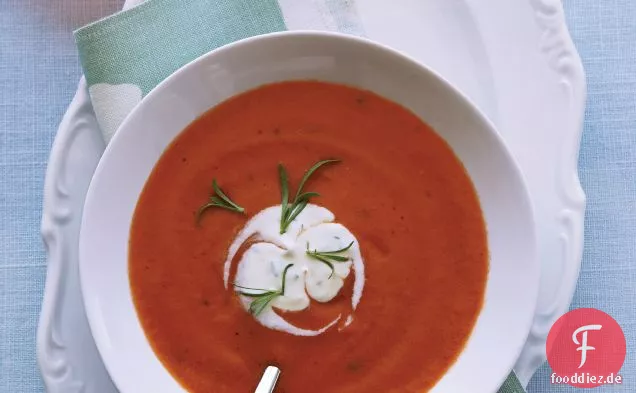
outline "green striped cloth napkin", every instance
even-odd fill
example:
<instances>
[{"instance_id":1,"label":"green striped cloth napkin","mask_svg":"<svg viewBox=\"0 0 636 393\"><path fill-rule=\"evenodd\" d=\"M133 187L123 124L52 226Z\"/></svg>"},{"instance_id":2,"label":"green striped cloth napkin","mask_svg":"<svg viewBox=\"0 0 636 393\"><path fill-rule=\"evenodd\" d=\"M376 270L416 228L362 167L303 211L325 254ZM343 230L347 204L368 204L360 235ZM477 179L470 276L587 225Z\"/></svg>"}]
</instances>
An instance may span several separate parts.
<instances>
[{"instance_id":1,"label":"green striped cloth napkin","mask_svg":"<svg viewBox=\"0 0 636 393\"><path fill-rule=\"evenodd\" d=\"M180 67L213 49L243 38L277 31L301 29L335 31L364 36L364 26L356 13L354 0L150 0L143 2L139 0L128 0L123 11L77 30L75 36L91 99L99 125L106 141L110 140L125 117L155 86ZM524 391L515 374L511 372L498 393L523 393Z\"/></svg>"}]
</instances>

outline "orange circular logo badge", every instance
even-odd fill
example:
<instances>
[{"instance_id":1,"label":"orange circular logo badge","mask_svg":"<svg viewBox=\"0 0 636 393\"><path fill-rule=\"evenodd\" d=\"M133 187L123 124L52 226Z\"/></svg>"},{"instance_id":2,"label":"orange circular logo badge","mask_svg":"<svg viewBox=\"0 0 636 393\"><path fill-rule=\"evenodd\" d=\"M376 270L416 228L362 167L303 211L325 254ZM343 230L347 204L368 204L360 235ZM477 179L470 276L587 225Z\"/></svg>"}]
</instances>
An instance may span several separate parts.
<instances>
[{"instance_id":1,"label":"orange circular logo badge","mask_svg":"<svg viewBox=\"0 0 636 393\"><path fill-rule=\"evenodd\" d=\"M589 388L607 384L622 384L622 377L618 374L624 362L626 354L626 342L624 334L618 323L608 314L596 309L588 308L581 308L569 312L560 317L552 327L547 338L546 352L548 361L552 369L551 382L557 384L566 384L581 388Z\"/></svg>"}]
</instances>

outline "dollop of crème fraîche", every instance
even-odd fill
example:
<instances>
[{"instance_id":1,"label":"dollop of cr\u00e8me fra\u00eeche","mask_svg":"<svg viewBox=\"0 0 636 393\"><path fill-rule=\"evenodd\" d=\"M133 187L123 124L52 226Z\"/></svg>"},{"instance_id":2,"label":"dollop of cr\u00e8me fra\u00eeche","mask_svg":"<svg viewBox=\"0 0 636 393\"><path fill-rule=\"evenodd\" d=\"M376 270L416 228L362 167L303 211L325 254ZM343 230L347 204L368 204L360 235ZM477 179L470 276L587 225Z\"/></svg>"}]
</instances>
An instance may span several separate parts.
<instances>
[{"instance_id":1,"label":"dollop of cr\u00e8me fra\u00eeche","mask_svg":"<svg viewBox=\"0 0 636 393\"><path fill-rule=\"evenodd\" d=\"M319 330L308 330L299 328L290 324L274 311L272 307L284 311L300 311L309 308L312 299L320 303L327 303L336 297L353 271L354 281L351 303L352 311L356 308L361 298L364 285L364 264L357 239L345 226L335 222L335 216L328 209L309 203L305 208L288 227L284 234L280 234L281 205L275 206L263 210L250 219L231 245L225 265L224 279L226 287L229 285L230 267L241 246L250 241L249 246L240 257L233 284L237 288L241 288L237 292L245 309L249 310L254 298L246 294L261 294L265 291L281 292L284 284L284 293L274 296L272 301L260 312L253 316L266 327L287 332L292 334L310 336L322 333L337 323L342 318L342 314ZM316 253L332 253L339 250L344 250L334 254L335 258L316 257ZM347 318L347 324L354 320L351 314Z\"/></svg>"}]
</instances>

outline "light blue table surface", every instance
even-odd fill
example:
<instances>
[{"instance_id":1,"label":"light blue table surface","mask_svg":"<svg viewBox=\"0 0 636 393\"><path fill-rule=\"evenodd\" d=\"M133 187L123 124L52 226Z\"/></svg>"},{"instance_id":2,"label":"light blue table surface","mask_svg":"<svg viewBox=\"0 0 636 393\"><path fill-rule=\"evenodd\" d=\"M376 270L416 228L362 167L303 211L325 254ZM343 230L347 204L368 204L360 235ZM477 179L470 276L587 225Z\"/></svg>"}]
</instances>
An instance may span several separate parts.
<instances>
[{"instance_id":1,"label":"light blue table surface","mask_svg":"<svg viewBox=\"0 0 636 393\"><path fill-rule=\"evenodd\" d=\"M71 30L120 9L121 0L0 0L0 393L44 392L35 358L35 334L42 297L46 268L45 253L39 233L44 175L50 149L57 126L76 88L81 73ZM584 62L588 80L588 105L579 166L580 175L588 200L583 266L573 307L594 307L605 311L617 319L626 333L628 349L627 360L621 372L625 385L594 389L603 392L636 392L636 21L636 0L564 0L570 29ZM528 392L569 392L577 389L550 384L549 367L544 366L531 381Z\"/></svg>"}]
</instances>

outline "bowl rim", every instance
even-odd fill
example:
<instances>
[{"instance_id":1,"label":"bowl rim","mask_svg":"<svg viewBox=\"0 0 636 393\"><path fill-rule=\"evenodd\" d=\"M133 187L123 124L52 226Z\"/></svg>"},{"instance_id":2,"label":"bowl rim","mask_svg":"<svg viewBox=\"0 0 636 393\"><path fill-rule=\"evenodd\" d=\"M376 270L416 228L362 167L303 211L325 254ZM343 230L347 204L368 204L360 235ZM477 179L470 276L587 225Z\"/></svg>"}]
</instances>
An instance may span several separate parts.
<instances>
[{"instance_id":1,"label":"bowl rim","mask_svg":"<svg viewBox=\"0 0 636 393\"><path fill-rule=\"evenodd\" d=\"M509 163L514 174L519 180L520 192L523 198L522 203L527 210L528 214L531 250L532 254L530 258L533 276L525 278L533 283L530 297L533 309L536 308L539 292L539 282L541 266L538 257L536 220L525 177L507 144L492 121L485 115L469 97L436 71L398 50L384 44L362 37L337 32L306 30L295 30L268 33L245 38L213 49L180 67L153 88L131 111L122 122L106 147L89 185L85 202L93 198L94 189L93 184L101 176L105 163L113 153L113 147L122 136L121 129L126 129L136 113L142 111L144 106L156 96L161 95L165 87L211 57L262 41L289 38L310 39L314 38L347 41L354 45L362 45L382 52L386 55L411 64L443 85L444 89L463 101L465 108L483 124L499 146L501 152ZM121 391L121 384L111 368L112 359L108 359L104 356L105 338L97 326L96 310L90 307L84 306L91 333L108 374L117 388ZM85 225L86 213L83 209L80 230L79 276L82 299L85 305L90 291L87 287L87 275L82 256L82 229ZM525 345L525 341L517 344L514 350L514 359L509 366L509 370L502 374L496 386L502 386ZM530 332L534 315L529 315L525 324L524 332ZM440 379L450 370L449 367Z\"/></svg>"}]
</instances>

